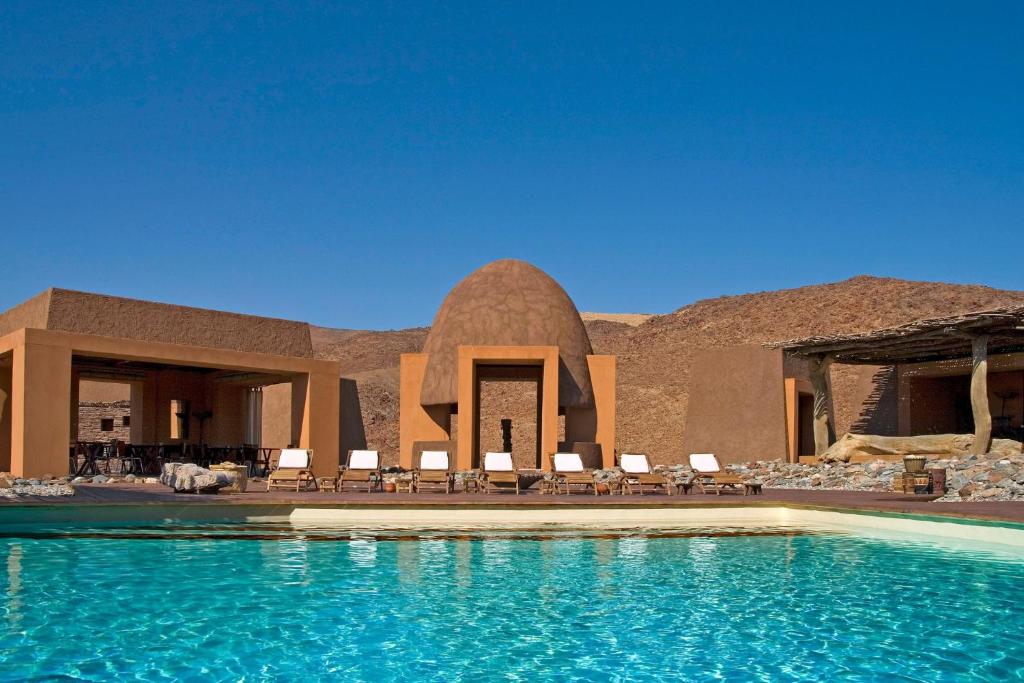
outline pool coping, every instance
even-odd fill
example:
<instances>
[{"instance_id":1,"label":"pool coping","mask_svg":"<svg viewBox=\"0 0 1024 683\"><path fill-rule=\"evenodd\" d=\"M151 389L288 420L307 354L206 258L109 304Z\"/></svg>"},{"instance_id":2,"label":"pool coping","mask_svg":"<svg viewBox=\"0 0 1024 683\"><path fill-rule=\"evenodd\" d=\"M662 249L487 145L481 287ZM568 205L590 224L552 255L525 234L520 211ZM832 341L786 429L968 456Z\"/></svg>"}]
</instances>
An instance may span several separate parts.
<instances>
[{"instance_id":1,"label":"pool coping","mask_svg":"<svg viewBox=\"0 0 1024 683\"><path fill-rule=\"evenodd\" d=\"M31 510L55 513L39 515L59 522L100 516L110 520L118 519L117 511L146 509L148 518L164 513L168 519L176 517L219 519L247 516L288 516L298 510L314 511L318 510L389 511L393 510L462 511L485 510L489 511L590 510L618 511L631 510L687 510L699 514L700 510L788 509L905 520L1000 528L1024 531L1024 522L981 512L975 515L954 511L931 511L925 512L892 510L877 506L811 503L772 499L707 500L697 503L660 500L650 502L637 500L614 501L606 499L565 502L531 501L527 503L469 500L396 501L380 500L354 501L276 500L215 500L195 499L187 502L174 500L128 501L27 501L17 500L0 504L0 524L6 523L9 518Z\"/></svg>"}]
</instances>

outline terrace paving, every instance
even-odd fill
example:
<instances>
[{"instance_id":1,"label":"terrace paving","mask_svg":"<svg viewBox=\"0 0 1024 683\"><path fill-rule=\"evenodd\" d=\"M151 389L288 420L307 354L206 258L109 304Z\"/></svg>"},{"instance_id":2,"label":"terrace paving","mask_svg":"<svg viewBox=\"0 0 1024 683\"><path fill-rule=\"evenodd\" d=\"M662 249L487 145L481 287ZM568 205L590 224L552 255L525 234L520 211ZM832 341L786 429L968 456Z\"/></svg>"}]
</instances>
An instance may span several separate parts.
<instances>
[{"instance_id":1,"label":"terrace paving","mask_svg":"<svg viewBox=\"0 0 1024 683\"><path fill-rule=\"evenodd\" d=\"M827 490L823 491L768 489L761 496L691 494L667 496L663 494L595 496L588 494L546 495L530 490L518 496L504 493L424 493L420 494L347 492L339 493L264 491L259 483L253 483L256 489L243 493L221 493L213 495L177 494L160 485L77 485L75 496L4 500L0 506L103 505L169 504L174 505L273 505L327 507L433 507L438 506L462 508L482 507L650 507L785 506L826 508L867 512L881 512L1024 523L1024 501L994 502L936 503L928 496L913 497L895 493Z\"/></svg>"}]
</instances>

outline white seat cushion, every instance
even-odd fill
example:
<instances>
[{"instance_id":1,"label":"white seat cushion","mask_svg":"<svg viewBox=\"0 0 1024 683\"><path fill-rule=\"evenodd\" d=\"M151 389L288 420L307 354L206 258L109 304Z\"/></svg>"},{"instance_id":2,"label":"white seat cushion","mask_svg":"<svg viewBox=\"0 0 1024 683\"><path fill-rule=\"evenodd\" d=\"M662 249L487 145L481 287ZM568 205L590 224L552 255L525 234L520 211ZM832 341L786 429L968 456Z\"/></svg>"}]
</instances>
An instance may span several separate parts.
<instances>
[{"instance_id":1,"label":"white seat cushion","mask_svg":"<svg viewBox=\"0 0 1024 683\"><path fill-rule=\"evenodd\" d=\"M581 472L585 471L580 454L574 453L555 453L553 456L553 464L555 472Z\"/></svg>"},{"instance_id":2,"label":"white seat cushion","mask_svg":"<svg viewBox=\"0 0 1024 683\"><path fill-rule=\"evenodd\" d=\"M688 455L691 468L698 472L707 473L716 473L721 471L721 467L715 455L711 453L698 453Z\"/></svg>"},{"instance_id":3,"label":"white seat cushion","mask_svg":"<svg viewBox=\"0 0 1024 683\"><path fill-rule=\"evenodd\" d=\"M486 452L484 460L484 470L497 472L502 471L510 472L514 470L512 458L512 454L505 452Z\"/></svg>"},{"instance_id":4,"label":"white seat cushion","mask_svg":"<svg viewBox=\"0 0 1024 683\"><path fill-rule=\"evenodd\" d=\"M291 468L303 469L309 467L310 457L309 451L305 449L282 449L278 464L278 468Z\"/></svg>"},{"instance_id":5,"label":"white seat cushion","mask_svg":"<svg viewBox=\"0 0 1024 683\"><path fill-rule=\"evenodd\" d=\"M422 451L420 459L420 469L427 470L449 470L449 454L445 451Z\"/></svg>"},{"instance_id":6,"label":"white seat cushion","mask_svg":"<svg viewBox=\"0 0 1024 683\"><path fill-rule=\"evenodd\" d=\"M370 470L377 469L379 464L379 455L378 451L372 450L353 450L350 455L349 464L349 469Z\"/></svg>"},{"instance_id":7,"label":"white seat cushion","mask_svg":"<svg viewBox=\"0 0 1024 683\"><path fill-rule=\"evenodd\" d=\"M624 454L620 454L620 466L626 473L635 474L646 474L651 472L648 460L646 454Z\"/></svg>"}]
</instances>

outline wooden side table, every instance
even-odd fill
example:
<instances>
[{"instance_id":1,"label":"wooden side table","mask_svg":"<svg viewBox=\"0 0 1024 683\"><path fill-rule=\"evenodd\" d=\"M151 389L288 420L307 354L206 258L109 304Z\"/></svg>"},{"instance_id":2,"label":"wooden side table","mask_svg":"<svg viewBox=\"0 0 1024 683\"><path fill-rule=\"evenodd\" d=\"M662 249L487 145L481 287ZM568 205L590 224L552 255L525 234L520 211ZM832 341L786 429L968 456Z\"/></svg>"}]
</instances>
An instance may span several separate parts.
<instances>
[{"instance_id":1,"label":"wooden side table","mask_svg":"<svg viewBox=\"0 0 1024 683\"><path fill-rule=\"evenodd\" d=\"M755 482L743 482L744 491L744 495L763 495L763 484Z\"/></svg>"},{"instance_id":2,"label":"wooden side table","mask_svg":"<svg viewBox=\"0 0 1024 683\"><path fill-rule=\"evenodd\" d=\"M318 490L323 493L326 492L337 492L338 488L338 482L336 477L319 477L317 481Z\"/></svg>"},{"instance_id":3,"label":"wooden side table","mask_svg":"<svg viewBox=\"0 0 1024 683\"><path fill-rule=\"evenodd\" d=\"M686 481L679 481L674 484L677 495L681 492L684 496L685 495L689 494L694 485L694 481L695 480L691 479Z\"/></svg>"},{"instance_id":4,"label":"wooden side table","mask_svg":"<svg viewBox=\"0 0 1024 683\"><path fill-rule=\"evenodd\" d=\"M553 479L540 479L540 487L539 494L557 494L559 487L557 480Z\"/></svg>"}]
</instances>

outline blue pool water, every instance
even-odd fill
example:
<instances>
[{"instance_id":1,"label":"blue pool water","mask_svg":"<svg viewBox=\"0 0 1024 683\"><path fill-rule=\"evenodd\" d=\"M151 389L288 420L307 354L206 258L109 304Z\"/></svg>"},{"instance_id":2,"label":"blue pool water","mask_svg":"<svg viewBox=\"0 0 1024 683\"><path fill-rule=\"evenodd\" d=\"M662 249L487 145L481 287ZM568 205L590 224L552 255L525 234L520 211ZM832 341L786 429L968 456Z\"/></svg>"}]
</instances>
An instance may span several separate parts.
<instances>
[{"instance_id":1,"label":"blue pool water","mask_svg":"<svg viewBox=\"0 0 1024 683\"><path fill-rule=\"evenodd\" d=\"M0 536L0 680L361 680L370 681L841 680L1012 680L1024 677L1024 562L1013 557L829 533L635 536L554 534L372 535L273 527L196 526L173 531L163 528L81 530L71 535L37 530Z\"/></svg>"}]
</instances>

